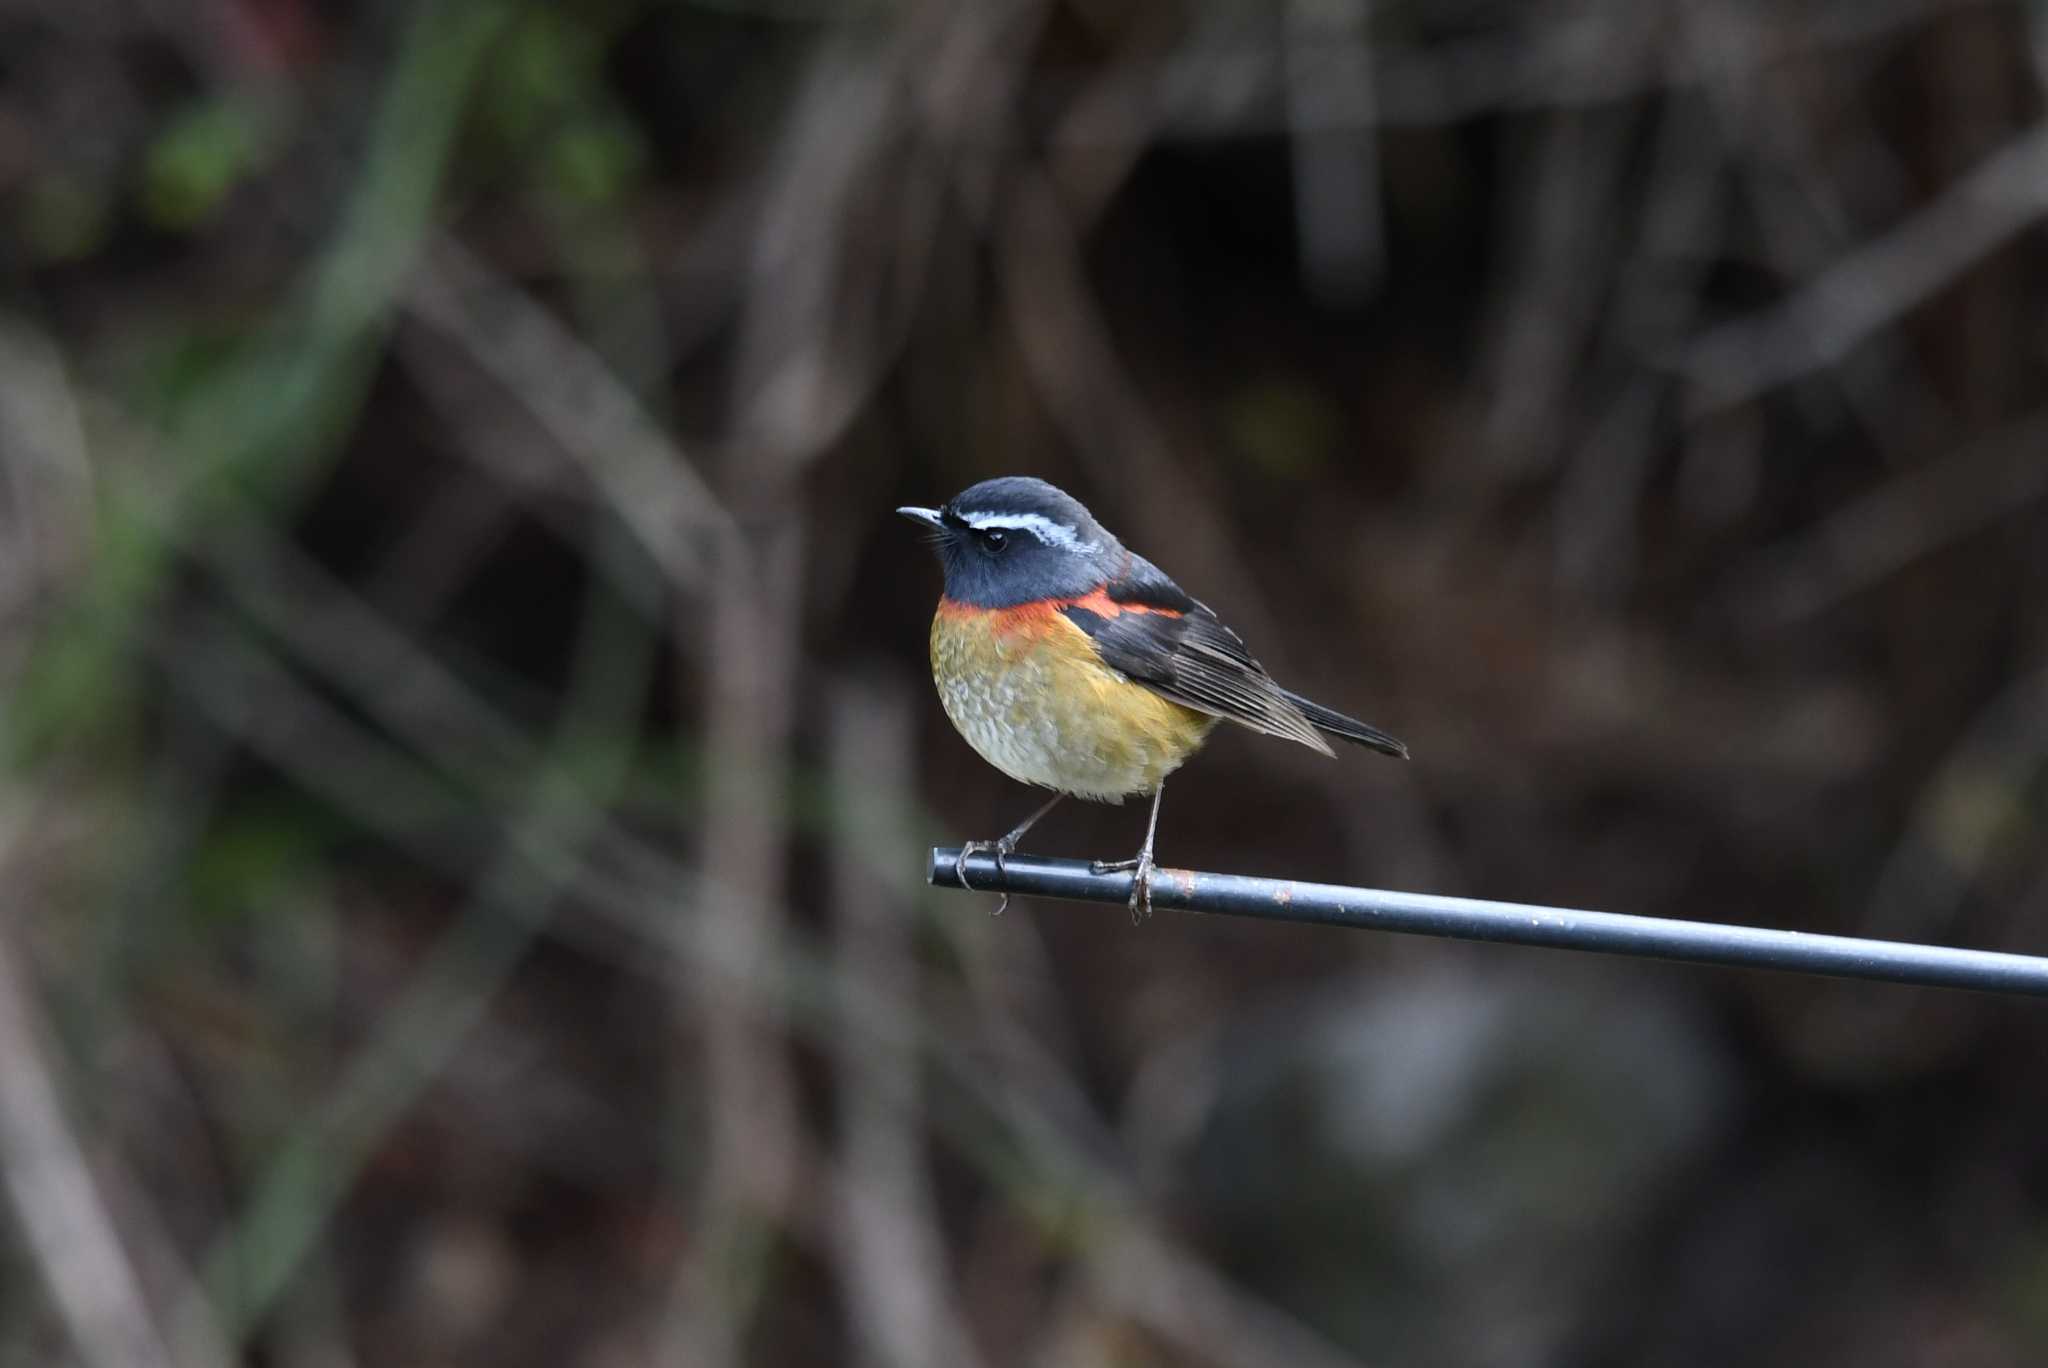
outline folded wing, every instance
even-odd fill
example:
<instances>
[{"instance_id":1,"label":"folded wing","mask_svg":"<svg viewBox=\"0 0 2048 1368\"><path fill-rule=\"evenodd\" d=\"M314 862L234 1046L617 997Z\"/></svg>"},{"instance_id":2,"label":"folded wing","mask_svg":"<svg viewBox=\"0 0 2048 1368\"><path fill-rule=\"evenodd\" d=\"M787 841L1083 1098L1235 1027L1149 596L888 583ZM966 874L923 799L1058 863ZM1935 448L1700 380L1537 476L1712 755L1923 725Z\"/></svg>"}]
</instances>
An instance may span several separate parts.
<instances>
[{"instance_id":1,"label":"folded wing","mask_svg":"<svg viewBox=\"0 0 2048 1368\"><path fill-rule=\"evenodd\" d=\"M1063 609L1067 617L1089 635L1105 664L1178 704L1330 754L1334 753L1303 711L1248 653L1241 639L1212 613L1147 564L1149 574L1129 577Z\"/></svg>"}]
</instances>

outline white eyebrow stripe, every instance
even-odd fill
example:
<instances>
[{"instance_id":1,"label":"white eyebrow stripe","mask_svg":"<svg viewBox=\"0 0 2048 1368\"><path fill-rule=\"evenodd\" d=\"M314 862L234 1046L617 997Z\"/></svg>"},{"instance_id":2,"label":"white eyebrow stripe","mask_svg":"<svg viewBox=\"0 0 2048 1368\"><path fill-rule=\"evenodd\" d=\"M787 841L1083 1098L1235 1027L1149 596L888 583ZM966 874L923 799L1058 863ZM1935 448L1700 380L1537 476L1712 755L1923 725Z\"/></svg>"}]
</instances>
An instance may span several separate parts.
<instances>
[{"instance_id":1,"label":"white eyebrow stripe","mask_svg":"<svg viewBox=\"0 0 2048 1368\"><path fill-rule=\"evenodd\" d=\"M1043 543L1083 552L1095 550L1096 543L1080 541L1074 528L1037 514L1006 514L963 512L957 515L974 530L1005 529L1029 531Z\"/></svg>"}]
</instances>

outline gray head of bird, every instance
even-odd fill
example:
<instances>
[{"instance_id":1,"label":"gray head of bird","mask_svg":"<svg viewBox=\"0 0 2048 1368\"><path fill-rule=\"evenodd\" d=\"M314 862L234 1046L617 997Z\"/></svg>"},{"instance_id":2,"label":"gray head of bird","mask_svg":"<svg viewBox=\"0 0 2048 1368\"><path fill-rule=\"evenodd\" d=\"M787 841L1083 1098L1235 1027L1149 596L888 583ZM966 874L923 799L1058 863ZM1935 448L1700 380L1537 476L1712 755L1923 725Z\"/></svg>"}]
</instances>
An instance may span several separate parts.
<instances>
[{"instance_id":1,"label":"gray head of bird","mask_svg":"<svg viewBox=\"0 0 2048 1368\"><path fill-rule=\"evenodd\" d=\"M975 484L938 508L903 506L896 512L927 527L944 571L946 597L955 602L991 610L1044 600L1079 598L1101 587L1129 558L1121 543L1100 524L1081 503L1048 482L1030 477L1002 477Z\"/></svg>"}]
</instances>

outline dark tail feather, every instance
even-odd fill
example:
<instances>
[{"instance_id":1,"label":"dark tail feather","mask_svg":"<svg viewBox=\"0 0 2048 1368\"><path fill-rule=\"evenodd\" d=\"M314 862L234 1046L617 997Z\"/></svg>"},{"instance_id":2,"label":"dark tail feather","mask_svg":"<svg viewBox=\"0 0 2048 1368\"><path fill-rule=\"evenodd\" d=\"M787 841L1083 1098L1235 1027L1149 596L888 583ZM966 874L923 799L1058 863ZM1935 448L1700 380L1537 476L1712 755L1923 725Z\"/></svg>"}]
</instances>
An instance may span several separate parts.
<instances>
[{"instance_id":1,"label":"dark tail feather","mask_svg":"<svg viewBox=\"0 0 2048 1368\"><path fill-rule=\"evenodd\" d=\"M1408 758L1409 752L1405 744L1384 732L1283 689L1283 693L1316 728L1348 741L1403 759Z\"/></svg>"}]
</instances>

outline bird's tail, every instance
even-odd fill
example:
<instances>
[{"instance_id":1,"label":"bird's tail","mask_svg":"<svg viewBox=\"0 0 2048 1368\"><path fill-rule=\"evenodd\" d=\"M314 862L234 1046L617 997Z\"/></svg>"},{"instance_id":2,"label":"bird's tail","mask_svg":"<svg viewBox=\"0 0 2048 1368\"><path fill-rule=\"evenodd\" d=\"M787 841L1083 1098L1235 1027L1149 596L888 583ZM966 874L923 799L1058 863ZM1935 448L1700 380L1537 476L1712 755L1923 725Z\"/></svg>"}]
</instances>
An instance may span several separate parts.
<instances>
[{"instance_id":1,"label":"bird's tail","mask_svg":"<svg viewBox=\"0 0 2048 1368\"><path fill-rule=\"evenodd\" d=\"M1345 740L1403 759L1409 756L1408 748L1403 742L1378 729L1283 689L1285 697L1318 729Z\"/></svg>"}]
</instances>

